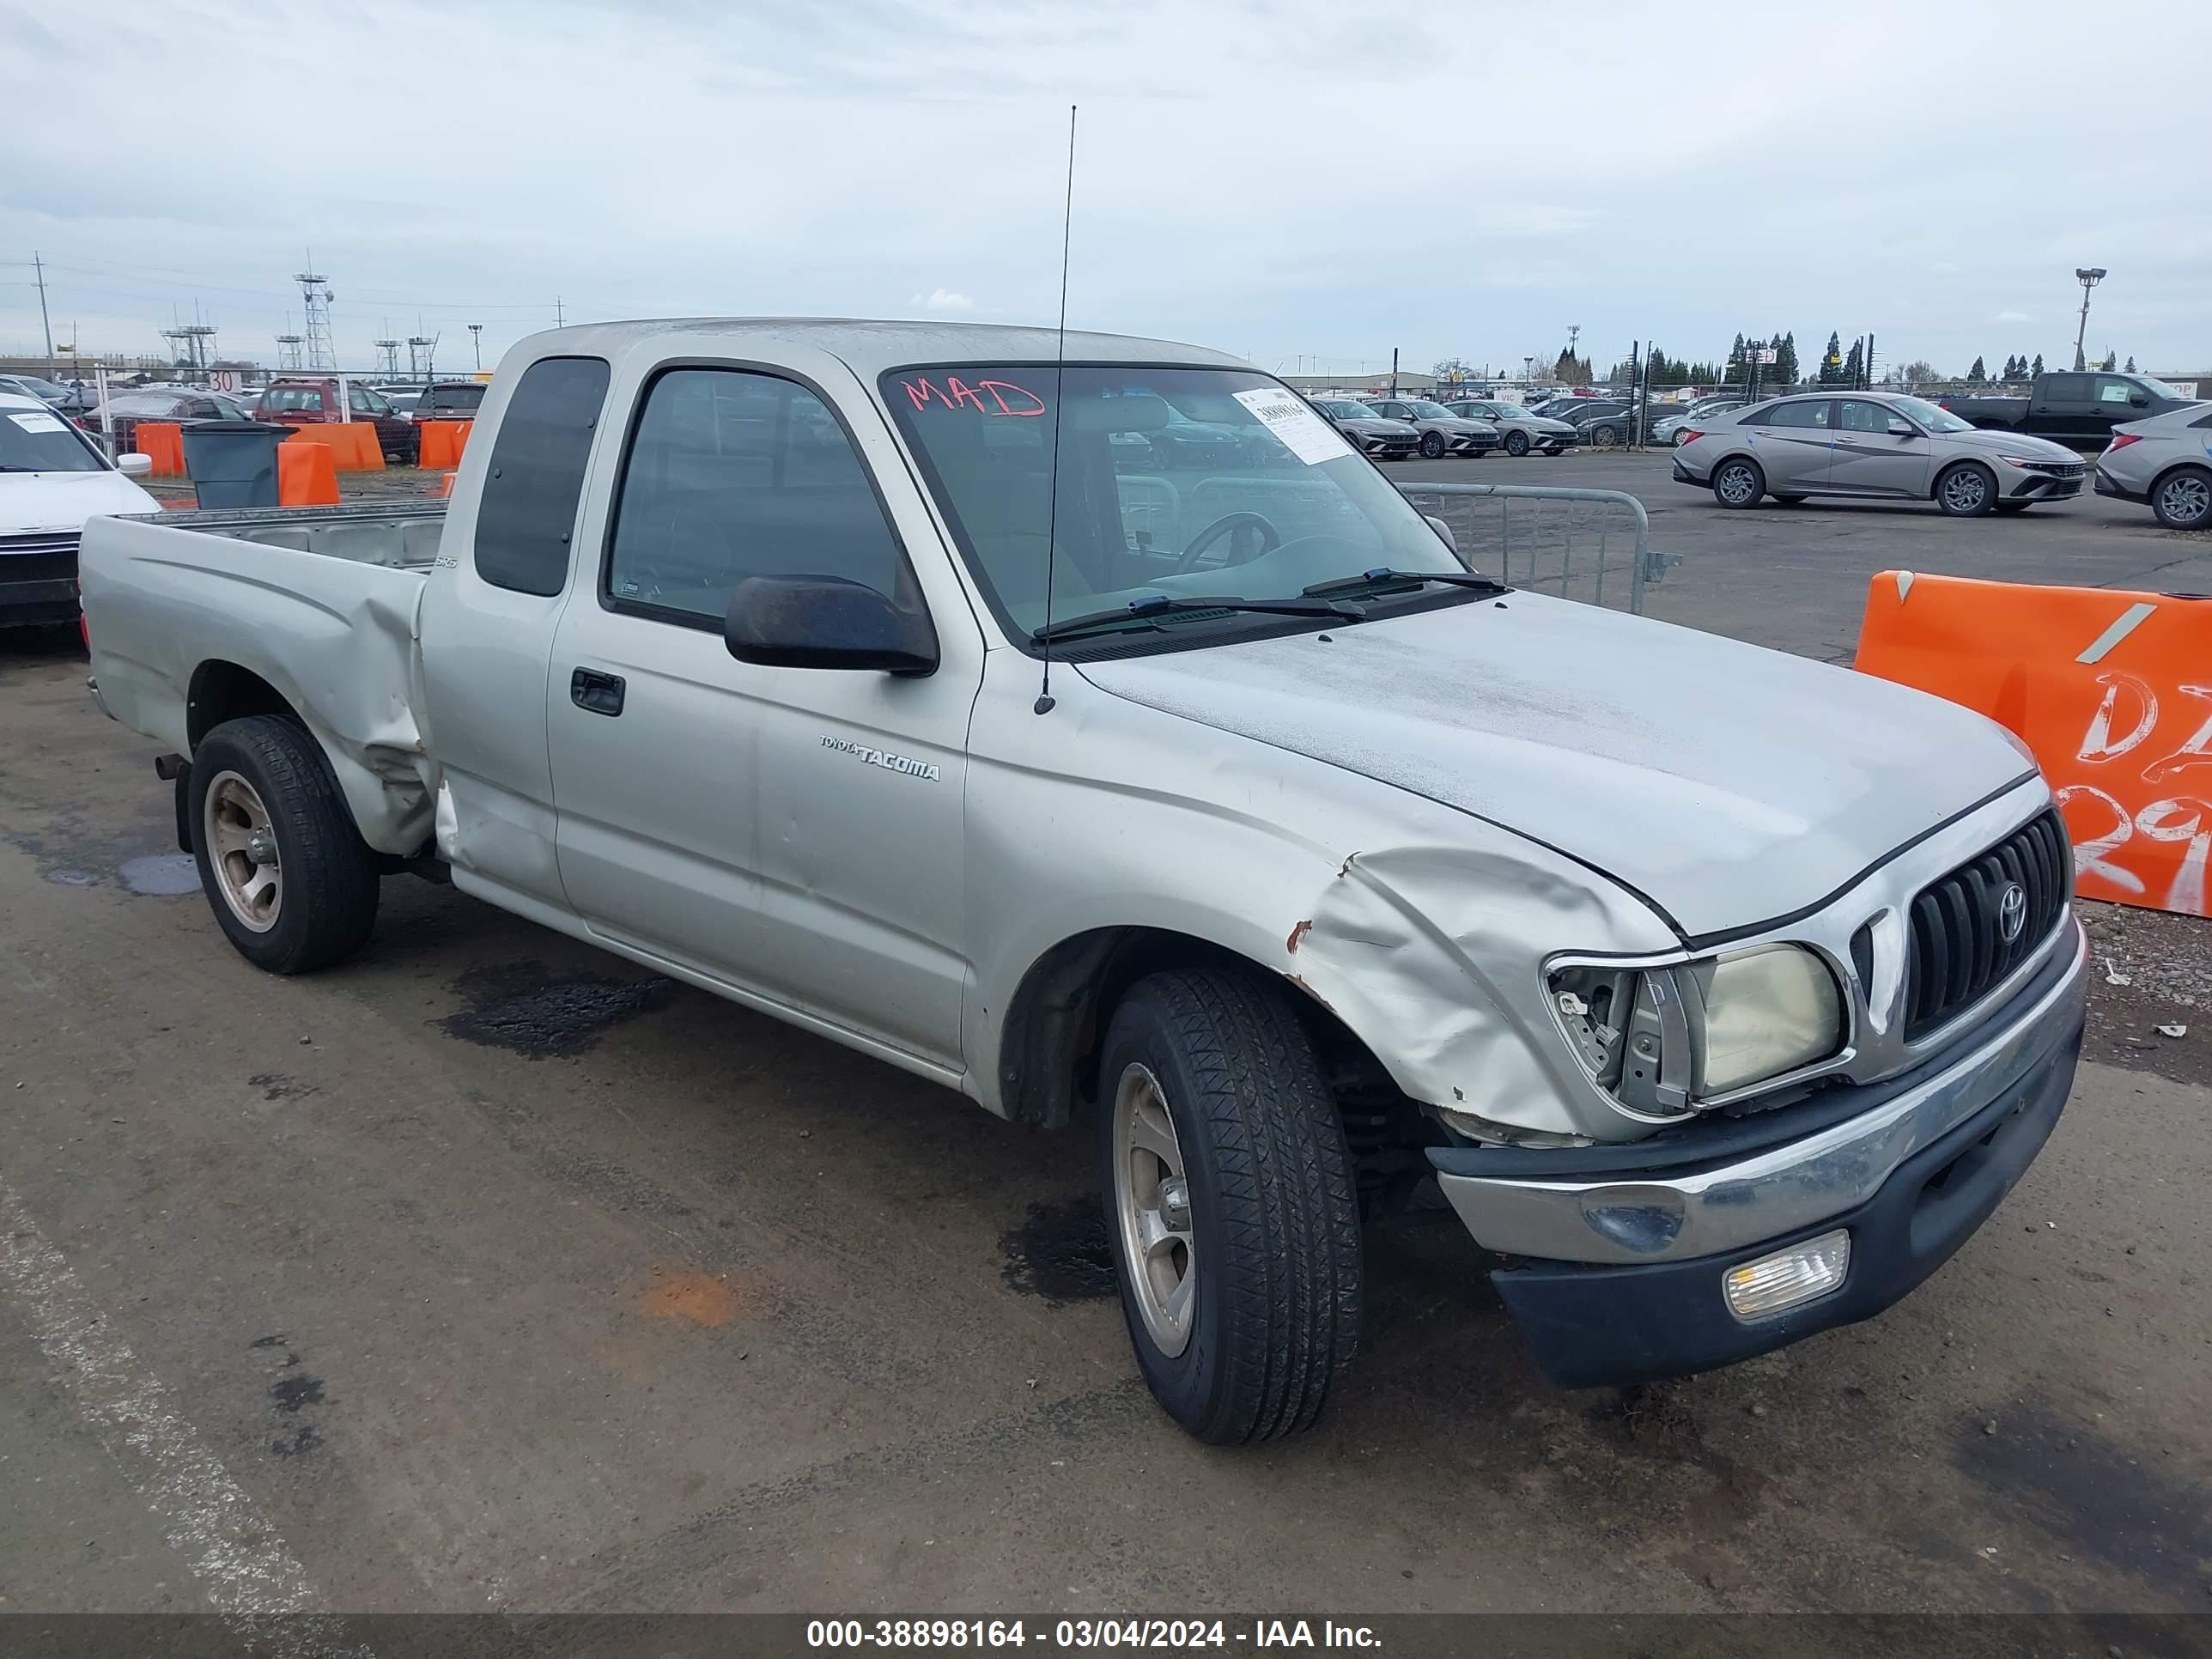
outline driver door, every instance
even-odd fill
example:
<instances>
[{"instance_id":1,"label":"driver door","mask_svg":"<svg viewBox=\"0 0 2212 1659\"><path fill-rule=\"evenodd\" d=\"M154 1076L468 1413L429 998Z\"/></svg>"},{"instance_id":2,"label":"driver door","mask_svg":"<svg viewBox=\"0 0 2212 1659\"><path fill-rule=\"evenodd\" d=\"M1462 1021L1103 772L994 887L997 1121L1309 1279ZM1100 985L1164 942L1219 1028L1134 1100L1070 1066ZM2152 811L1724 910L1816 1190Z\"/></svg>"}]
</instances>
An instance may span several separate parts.
<instances>
[{"instance_id":1,"label":"driver door","mask_svg":"<svg viewBox=\"0 0 2212 1659\"><path fill-rule=\"evenodd\" d=\"M1932 441L1911 422L1883 405L1866 399L1841 399L1839 424L1826 487L1832 490L1858 495L1922 498L1929 493L1932 453ZM1909 436L1892 431L1893 424L1910 428Z\"/></svg>"}]
</instances>

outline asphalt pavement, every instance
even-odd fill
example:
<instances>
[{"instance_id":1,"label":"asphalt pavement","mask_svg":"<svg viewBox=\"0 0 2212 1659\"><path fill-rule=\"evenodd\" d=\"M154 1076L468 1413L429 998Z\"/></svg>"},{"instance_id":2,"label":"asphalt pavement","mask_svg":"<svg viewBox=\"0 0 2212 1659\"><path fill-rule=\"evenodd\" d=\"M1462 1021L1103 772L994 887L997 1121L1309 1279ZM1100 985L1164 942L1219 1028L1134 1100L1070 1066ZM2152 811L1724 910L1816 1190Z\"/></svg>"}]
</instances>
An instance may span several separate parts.
<instances>
[{"instance_id":1,"label":"asphalt pavement","mask_svg":"<svg viewBox=\"0 0 2212 1659\"><path fill-rule=\"evenodd\" d=\"M151 744L99 715L66 636L1 634L0 655L0 1609L1044 1611L2212 1610L2212 1249L2202 1222L2212 1164L2212 1094L2142 1028L2157 1011L2111 1003L2132 1040L2087 1066L2051 1144L1991 1222L1929 1283L1882 1317L1720 1373L1644 1389L1560 1393L1534 1374L1468 1240L1454 1228L1370 1237L1370 1311L1358 1366L1317 1431L1292 1443L1229 1453L1190 1443L1150 1403L1107 1291L1090 1136L1013 1130L950 1093L414 878L389 879L374 942L354 963L297 981L261 975L227 948L180 864ZM2212 547L2100 501L1996 521L1854 504L1733 514L1666 479L1663 456L1409 466L1405 474L1634 489L1680 566L1650 597L1654 615L1831 659L1847 656L1868 577L1884 567L2212 591Z\"/></svg>"}]
</instances>

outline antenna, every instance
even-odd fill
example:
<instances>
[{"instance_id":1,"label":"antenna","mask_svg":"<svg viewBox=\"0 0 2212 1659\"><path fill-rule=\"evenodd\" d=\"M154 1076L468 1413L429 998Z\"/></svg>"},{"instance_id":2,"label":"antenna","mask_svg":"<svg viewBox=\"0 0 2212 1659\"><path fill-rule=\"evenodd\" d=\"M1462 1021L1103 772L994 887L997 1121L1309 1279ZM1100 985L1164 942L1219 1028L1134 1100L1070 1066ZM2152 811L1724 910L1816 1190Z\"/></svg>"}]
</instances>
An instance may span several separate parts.
<instances>
[{"instance_id":1,"label":"antenna","mask_svg":"<svg viewBox=\"0 0 2212 1659\"><path fill-rule=\"evenodd\" d=\"M1078 106L1071 104L1066 193L1063 224L1063 256L1056 348L1054 412L1048 492L1048 546L1042 651L1042 677L1040 693L1032 708L1039 716L1050 712L1056 703L1049 690L1051 653L1051 626L1056 548L1056 512L1060 441L1064 395L1065 343L1070 246L1072 235L1072 199Z\"/></svg>"}]
</instances>

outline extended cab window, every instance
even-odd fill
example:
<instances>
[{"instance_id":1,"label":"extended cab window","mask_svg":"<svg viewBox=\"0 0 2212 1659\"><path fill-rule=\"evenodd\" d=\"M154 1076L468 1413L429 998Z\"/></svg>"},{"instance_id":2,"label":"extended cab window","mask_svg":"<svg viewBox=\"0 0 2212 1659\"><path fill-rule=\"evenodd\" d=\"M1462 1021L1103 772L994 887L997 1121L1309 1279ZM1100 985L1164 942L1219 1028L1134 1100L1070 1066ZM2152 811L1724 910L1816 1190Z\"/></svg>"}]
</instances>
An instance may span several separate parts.
<instances>
[{"instance_id":1,"label":"extended cab window","mask_svg":"<svg viewBox=\"0 0 2212 1659\"><path fill-rule=\"evenodd\" d=\"M2090 380L2087 375L2076 374L2051 374L2040 383L2042 401L2051 404L2089 401Z\"/></svg>"},{"instance_id":2,"label":"extended cab window","mask_svg":"<svg viewBox=\"0 0 2212 1659\"><path fill-rule=\"evenodd\" d=\"M625 461L608 552L603 599L611 605L689 623L720 627L737 583L750 576L827 575L860 583L900 604L912 603L902 550L867 472L843 428L817 396L795 382L749 371L679 368L653 381Z\"/></svg>"},{"instance_id":3,"label":"extended cab window","mask_svg":"<svg viewBox=\"0 0 2212 1659\"><path fill-rule=\"evenodd\" d=\"M478 504L474 547L476 569L487 584L543 597L560 594L566 586L570 546L586 461L609 382L609 364L599 358L543 358L523 372L501 421Z\"/></svg>"}]
</instances>

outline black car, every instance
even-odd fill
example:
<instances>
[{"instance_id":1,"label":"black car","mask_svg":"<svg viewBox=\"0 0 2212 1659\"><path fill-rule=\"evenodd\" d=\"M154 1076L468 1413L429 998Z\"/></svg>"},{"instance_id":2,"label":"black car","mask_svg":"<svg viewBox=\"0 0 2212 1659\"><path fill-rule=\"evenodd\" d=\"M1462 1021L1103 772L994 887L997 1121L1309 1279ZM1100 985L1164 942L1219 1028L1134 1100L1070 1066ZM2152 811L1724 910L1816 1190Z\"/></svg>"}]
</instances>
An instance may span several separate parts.
<instances>
[{"instance_id":1,"label":"black car","mask_svg":"<svg viewBox=\"0 0 2212 1659\"><path fill-rule=\"evenodd\" d=\"M189 386L148 386L114 392L105 405L94 405L74 418L81 428L94 434L105 433L106 421L112 420L118 453L136 449L137 424L143 421L174 423L185 428L210 421L235 421L250 419L247 407L228 395Z\"/></svg>"},{"instance_id":2,"label":"black car","mask_svg":"<svg viewBox=\"0 0 2212 1659\"><path fill-rule=\"evenodd\" d=\"M413 421L473 421L488 386L477 381L436 382L424 388L410 413Z\"/></svg>"}]
</instances>

